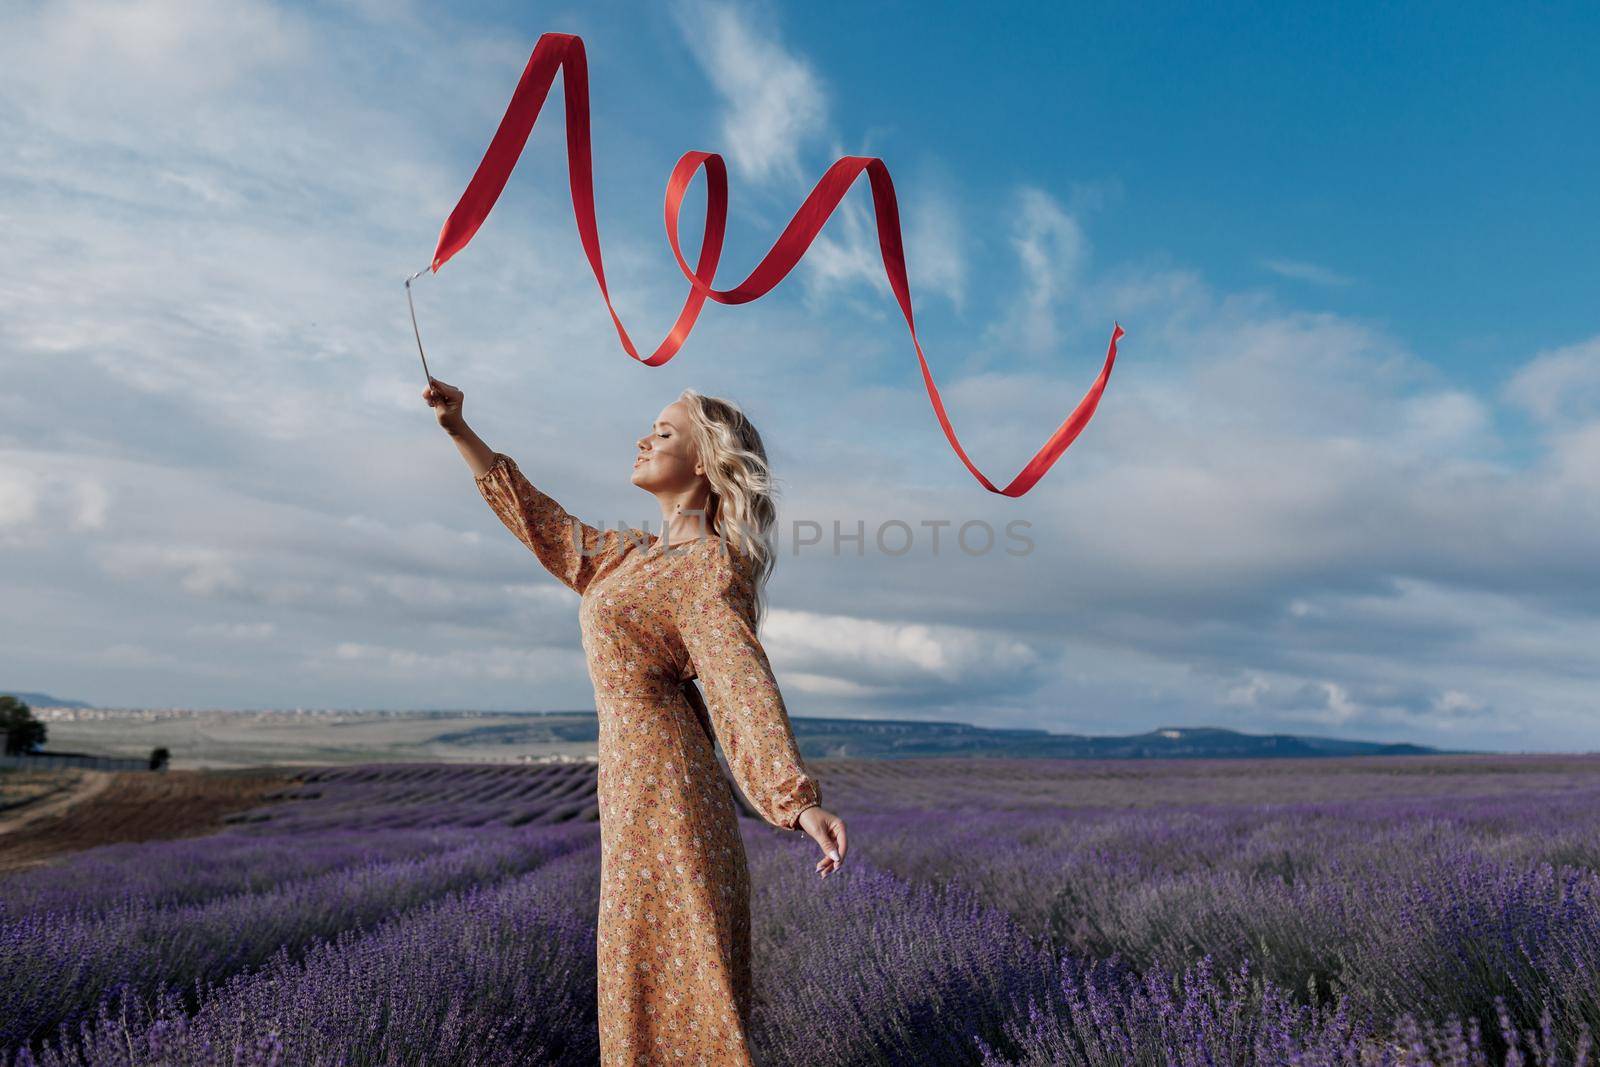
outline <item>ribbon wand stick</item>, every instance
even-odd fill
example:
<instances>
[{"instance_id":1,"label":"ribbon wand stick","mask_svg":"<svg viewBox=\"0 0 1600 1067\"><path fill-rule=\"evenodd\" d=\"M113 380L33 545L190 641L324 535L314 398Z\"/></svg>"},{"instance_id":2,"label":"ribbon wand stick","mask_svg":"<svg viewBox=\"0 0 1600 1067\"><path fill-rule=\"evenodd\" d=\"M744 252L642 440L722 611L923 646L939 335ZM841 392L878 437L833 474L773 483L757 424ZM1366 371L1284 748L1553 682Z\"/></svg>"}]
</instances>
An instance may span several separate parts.
<instances>
[{"instance_id":1,"label":"ribbon wand stick","mask_svg":"<svg viewBox=\"0 0 1600 1067\"><path fill-rule=\"evenodd\" d=\"M425 374L430 387L432 386L433 380L427 366L416 318L414 304L411 293L411 286L414 279L427 272L430 268L426 267L407 278L405 282L406 294L414 331Z\"/></svg>"}]
</instances>

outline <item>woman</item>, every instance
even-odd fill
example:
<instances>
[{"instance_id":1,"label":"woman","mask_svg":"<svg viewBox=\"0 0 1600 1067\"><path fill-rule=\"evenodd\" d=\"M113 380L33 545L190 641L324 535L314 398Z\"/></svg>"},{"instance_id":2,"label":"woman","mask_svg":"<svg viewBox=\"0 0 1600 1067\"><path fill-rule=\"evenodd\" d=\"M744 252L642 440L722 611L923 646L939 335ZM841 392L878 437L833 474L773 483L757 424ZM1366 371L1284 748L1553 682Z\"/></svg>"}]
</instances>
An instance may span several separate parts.
<instances>
[{"instance_id":1,"label":"woman","mask_svg":"<svg viewBox=\"0 0 1600 1067\"><path fill-rule=\"evenodd\" d=\"M847 854L844 822L820 806L820 785L805 770L767 657L756 636L761 588L774 563L769 534L774 518L766 453L756 430L734 404L686 390L663 410L637 445L631 482L656 496L664 517L661 537L636 529L602 531L577 520L524 477L513 460L488 448L462 420L463 391L433 378L423 395L464 456L488 505L550 572L580 596L580 631L595 695L599 727L598 795L602 849L597 988L602 1064L749 1064L750 976L749 875L731 791L713 752L718 739L741 791L764 821L778 828L804 830L825 852L815 869L824 879ZM703 704L692 679L707 686Z\"/></svg>"}]
</instances>

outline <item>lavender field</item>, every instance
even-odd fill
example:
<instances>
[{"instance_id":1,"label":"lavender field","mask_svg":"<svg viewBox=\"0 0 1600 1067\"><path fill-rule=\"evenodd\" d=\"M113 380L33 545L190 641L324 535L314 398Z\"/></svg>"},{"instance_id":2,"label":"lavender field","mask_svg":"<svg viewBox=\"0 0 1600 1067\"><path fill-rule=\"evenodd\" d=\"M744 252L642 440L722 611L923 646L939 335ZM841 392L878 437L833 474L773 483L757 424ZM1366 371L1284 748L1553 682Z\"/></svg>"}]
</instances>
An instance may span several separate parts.
<instances>
[{"instance_id":1,"label":"lavender field","mask_svg":"<svg viewBox=\"0 0 1600 1067\"><path fill-rule=\"evenodd\" d=\"M752 1035L763 1064L1585 1064L1600 1023L1600 758L1533 756L1242 761L813 760L830 807L849 821L850 856L837 876L817 880L811 841L743 819L752 873L757 1003ZM591 1064L597 1061L593 959L600 856L592 765L480 766L453 764L330 768L306 773L285 798L231 818L228 830L205 837L94 848L0 879L0 1064Z\"/></svg>"}]
</instances>

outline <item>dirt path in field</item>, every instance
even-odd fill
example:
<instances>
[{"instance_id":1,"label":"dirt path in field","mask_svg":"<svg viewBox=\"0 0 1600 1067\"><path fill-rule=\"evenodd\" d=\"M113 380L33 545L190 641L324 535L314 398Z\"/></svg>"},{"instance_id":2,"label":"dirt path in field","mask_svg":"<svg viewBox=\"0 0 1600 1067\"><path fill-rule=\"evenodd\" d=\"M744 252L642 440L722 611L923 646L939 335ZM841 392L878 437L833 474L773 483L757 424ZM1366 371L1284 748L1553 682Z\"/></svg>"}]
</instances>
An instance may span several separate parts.
<instances>
[{"instance_id":1,"label":"dirt path in field","mask_svg":"<svg viewBox=\"0 0 1600 1067\"><path fill-rule=\"evenodd\" d=\"M0 875L41 864L67 853L106 844L193 836L223 829L226 815L270 803L293 781L291 771L264 769L224 772L190 770L146 771L84 771L84 780L63 796L52 795L0 818Z\"/></svg>"},{"instance_id":2,"label":"dirt path in field","mask_svg":"<svg viewBox=\"0 0 1600 1067\"><path fill-rule=\"evenodd\" d=\"M62 815L72 807L103 793L110 784L111 772L84 769L77 780L65 788L18 807L0 813L0 839L40 820Z\"/></svg>"}]
</instances>

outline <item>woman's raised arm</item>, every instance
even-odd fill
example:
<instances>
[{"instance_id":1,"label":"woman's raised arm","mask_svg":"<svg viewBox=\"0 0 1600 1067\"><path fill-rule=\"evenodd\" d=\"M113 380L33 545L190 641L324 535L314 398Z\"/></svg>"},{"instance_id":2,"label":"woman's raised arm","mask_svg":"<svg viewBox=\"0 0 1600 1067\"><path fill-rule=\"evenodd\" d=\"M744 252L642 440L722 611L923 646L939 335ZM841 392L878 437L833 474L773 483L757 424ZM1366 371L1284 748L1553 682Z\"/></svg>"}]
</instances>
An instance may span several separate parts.
<instances>
[{"instance_id":1,"label":"woman's raised arm","mask_svg":"<svg viewBox=\"0 0 1600 1067\"><path fill-rule=\"evenodd\" d=\"M529 482L510 457L497 452L488 469L475 479L481 494L506 527L535 554L549 572L578 594L583 594L603 558L617 549L622 535L616 530L602 530L580 521L557 502Z\"/></svg>"},{"instance_id":2,"label":"woman's raised arm","mask_svg":"<svg viewBox=\"0 0 1600 1067\"><path fill-rule=\"evenodd\" d=\"M475 477L481 477L494 465L496 454L465 422L462 412L464 400L464 392L435 378L430 378L430 388L424 391L423 397L435 411L438 422L455 443Z\"/></svg>"},{"instance_id":3,"label":"woman's raised arm","mask_svg":"<svg viewBox=\"0 0 1600 1067\"><path fill-rule=\"evenodd\" d=\"M577 519L527 480L510 457L492 450L467 426L461 414L463 391L433 378L431 387L423 394L472 471L481 494L505 526L537 556L547 571L582 596L602 557L616 548L621 535L616 531L602 531Z\"/></svg>"}]
</instances>

